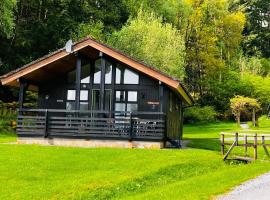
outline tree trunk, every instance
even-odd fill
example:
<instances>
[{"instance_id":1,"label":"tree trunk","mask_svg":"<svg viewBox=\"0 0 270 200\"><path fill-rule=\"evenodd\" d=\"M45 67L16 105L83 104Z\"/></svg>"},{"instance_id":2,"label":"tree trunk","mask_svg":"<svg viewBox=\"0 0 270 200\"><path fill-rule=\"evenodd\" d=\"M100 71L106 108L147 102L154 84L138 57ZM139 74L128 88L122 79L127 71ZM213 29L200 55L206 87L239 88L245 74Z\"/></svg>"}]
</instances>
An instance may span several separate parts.
<instances>
[{"instance_id":1,"label":"tree trunk","mask_svg":"<svg viewBox=\"0 0 270 200\"><path fill-rule=\"evenodd\" d=\"M239 126L240 124L241 112L240 114L240 111L237 115L237 122Z\"/></svg>"},{"instance_id":2,"label":"tree trunk","mask_svg":"<svg viewBox=\"0 0 270 200\"><path fill-rule=\"evenodd\" d=\"M253 125L255 128L256 124L256 112L254 108L252 110L252 119Z\"/></svg>"}]
</instances>

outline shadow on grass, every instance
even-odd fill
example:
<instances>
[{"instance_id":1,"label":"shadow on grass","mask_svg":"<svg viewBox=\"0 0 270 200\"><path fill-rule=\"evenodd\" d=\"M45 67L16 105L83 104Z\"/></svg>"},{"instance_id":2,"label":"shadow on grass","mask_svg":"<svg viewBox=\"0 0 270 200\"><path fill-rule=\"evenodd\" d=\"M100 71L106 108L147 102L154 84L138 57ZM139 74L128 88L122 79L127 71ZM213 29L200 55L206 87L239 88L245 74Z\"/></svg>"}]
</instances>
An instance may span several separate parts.
<instances>
[{"instance_id":1,"label":"shadow on grass","mask_svg":"<svg viewBox=\"0 0 270 200\"><path fill-rule=\"evenodd\" d=\"M187 146L193 148L209 150L216 151L220 151L220 141L218 139L208 138L197 138L195 139L189 139L190 141Z\"/></svg>"}]
</instances>

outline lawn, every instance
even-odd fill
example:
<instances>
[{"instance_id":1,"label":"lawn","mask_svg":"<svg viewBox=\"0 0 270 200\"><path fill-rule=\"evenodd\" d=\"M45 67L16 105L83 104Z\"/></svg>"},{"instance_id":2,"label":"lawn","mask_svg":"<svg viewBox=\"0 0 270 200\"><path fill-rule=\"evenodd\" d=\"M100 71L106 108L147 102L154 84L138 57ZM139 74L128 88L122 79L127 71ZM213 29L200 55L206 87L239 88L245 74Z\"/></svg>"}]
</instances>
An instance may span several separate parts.
<instances>
[{"instance_id":1,"label":"lawn","mask_svg":"<svg viewBox=\"0 0 270 200\"><path fill-rule=\"evenodd\" d=\"M9 125L9 123L11 119L9 119L3 120L5 119L0 119L0 143L7 142L14 142L16 141L16 137L15 132Z\"/></svg>"},{"instance_id":2,"label":"lawn","mask_svg":"<svg viewBox=\"0 0 270 200\"><path fill-rule=\"evenodd\" d=\"M270 166L268 162L263 162L257 161L247 165L235 162L223 162L219 152L217 151L203 149L203 141L200 141L202 146L198 145L198 139L204 139L209 142L213 138L218 137L219 131L229 130L237 128L233 123L218 123L210 125L190 126L185 126L185 137L195 141L194 144L198 148L181 150L175 149L152 150L140 149L116 149L102 148L98 149L27 145L0 144L0 200L11 199L209 199L217 195L225 192L236 185L248 179L270 170ZM209 148L214 145L210 143L204 146ZM13 134L11 134L9 139L14 140ZM0 138L4 137L0 134Z\"/></svg>"}]
</instances>

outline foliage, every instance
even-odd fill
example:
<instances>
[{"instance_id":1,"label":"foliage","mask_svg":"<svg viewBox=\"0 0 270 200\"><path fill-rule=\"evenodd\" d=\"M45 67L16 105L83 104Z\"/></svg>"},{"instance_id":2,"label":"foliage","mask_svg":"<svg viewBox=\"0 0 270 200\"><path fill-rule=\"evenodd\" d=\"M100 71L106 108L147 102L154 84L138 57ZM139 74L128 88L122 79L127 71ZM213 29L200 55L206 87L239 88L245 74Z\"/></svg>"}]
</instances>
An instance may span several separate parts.
<instances>
[{"instance_id":1,"label":"foliage","mask_svg":"<svg viewBox=\"0 0 270 200\"><path fill-rule=\"evenodd\" d=\"M270 1L260 0L240 0L240 4L244 5L248 19L248 23L246 24L246 28L244 32L245 38L244 42L243 43L244 51L249 55L254 56L262 56L266 58L270 58L270 46L269 42L265 42L270 40L270 36L269 29L270 27L269 18Z\"/></svg>"},{"instance_id":2,"label":"foliage","mask_svg":"<svg viewBox=\"0 0 270 200\"><path fill-rule=\"evenodd\" d=\"M176 29L173 28L171 24L163 23L161 18L157 17L152 13L143 12L143 10L140 10L137 17L134 19L130 19L127 25L126 25L118 32L114 33L109 42L115 47L121 50L129 55L147 63L148 64L158 68L158 69L167 73L179 79L183 79L184 75L184 60L185 50L183 38Z\"/></svg>"},{"instance_id":3,"label":"foliage","mask_svg":"<svg viewBox=\"0 0 270 200\"><path fill-rule=\"evenodd\" d=\"M193 107L187 108L184 113L184 118L186 122L193 123L197 122L202 123L210 122L215 121L217 114L213 107L209 106L199 107L200 106L195 106Z\"/></svg>"},{"instance_id":4,"label":"foliage","mask_svg":"<svg viewBox=\"0 0 270 200\"><path fill-rule=\"evenodd\" d=\"M13 33L14 25L14 14L13 12L15 8L16 4L16 0L1 0L0 7L0 37L2 36L7 37L11 37L12 33Z\"/></svg>"},{"instance_id":5,"label":"foliage","mask_svg":"<svg viewBox=\"0 0 270 200\"><path fill-rule=\"evenodd\" d=\"M270 78L269 76L265 77L260 76L249 73L243 73L241 80L243 82L250 87L251 91L250 93L251 97L253 97L257 99L261 102L264 109L265 111L270 101Z\"/></svg>"},{"instance_id":6,"label":"foliage","mask_svg":"<svg viewBox=\"0 0 270 200\"><path fill-rule=\"evenodd\" d=\"M15 24L14 34L13 38L1 40L0 53L0 57L3 64L0 70L0 73L7 72L42 56L55 49L63 47L67 40L71 39L74 35L76 39L85 35L85 30L90 30L93 36L108 33L120 28L123 23L128 19L128 15L126 7L121 0L116 0L110 1L102 0L98 1L94 0L83 1L79 0L65 0L57 1L51 0L45 1L27 0L29 1L18 0L18 7L14 14L16 19ZM14 2L14 0L6 0L3 2Z\"/></svg>"},{"instance_id":7,"label":"foliage","mask_svg":"<svg viewBox=\"0 0 270 200\"><path fill-rule=\"evenodd\" d=\"M97 40L102 41L104 40L104 34L103 36L104 26L102 22L98 22L96 23L91 21L87 23L83 23L79 24L77 30L74 31L71 35L72 39L75 41L77 41L83 38L90 37L91 37Z\"/></svg>"},{"instance_id":8,"label":"foliage","mask_svg":"<svg viewBox=\"0 0 270 200\"><path fill-rule=\"evenodd\" d=\"M201 106L211 105L221 115L225 116L230 106L230 99L235 95L249 96L257 99L262 103L263 113L269 102L269 76L270 70L269 49L269 15L265 14L269 11L269 1L259 0L254 1L244 0L154 0L114 0L110 1L104 0L69 0L53 1L17 0L2 0L0 7L0 75L17 68L58 48L62 47L68 39L78 40L86 36L90 36L94 38L110 44L132 56L180 79L192 94L197 103ZM16 101L18 96L18 90L0 86L0 99L6 102Z\"/></svg>"},{"instance_id":9,"label":"foliage","mask_svg":"<svg viewBox=\"0 0 270 200\"><path fill-rule=\"evenodd\" d=\"M254 57L240 57L239 65L241 74L242 73L251 73L254 75L267 76L270 72L270 59L263 58L252 56Z\"/></svg>"},{"instance_id":10,"label":"foliage","mask_svg":"<svg viewBox=\"0 0 270 200\"><path fill-rule=\"evenodd\" d=\"M186 30L186 47L187 51L186 64L186 81L191 91L193 91L199 98L203 98L204 93L207 93L209 88L207 84L208 80L212 80L216 83L225 83L223 73L227 71L232 62L236 59L237 54L242 37L241 34L243 30L245 22L245 18L244 14L238 11L236 12L232 12L228 10L228 2L223 0L207 0L205 1L194 1L194 9L189 18L189 24Z\"/></svg>"},{"instance_id":11,"label":"foliage","mask_svg":"<svg viewBox=\"0 0 270 200\"><path fill-rule=\"evenodd\" d=\"M236 117L238 123L240 124L240 122L241 112L248 111L250 109L251 109L256 112L257 111L261 108L261 106L256 99L251 98L237 95L233 98L230 99L230 107L234 116Z\"/></svg>"}]
</instances>

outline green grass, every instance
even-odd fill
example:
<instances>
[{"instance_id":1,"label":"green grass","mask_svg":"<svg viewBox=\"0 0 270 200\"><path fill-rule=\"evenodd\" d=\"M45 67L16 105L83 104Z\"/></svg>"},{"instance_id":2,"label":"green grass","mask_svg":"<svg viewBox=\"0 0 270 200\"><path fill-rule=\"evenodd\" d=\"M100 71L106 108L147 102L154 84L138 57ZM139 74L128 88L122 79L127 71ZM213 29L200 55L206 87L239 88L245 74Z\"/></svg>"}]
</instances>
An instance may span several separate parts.
<instances>
[{"instance_id":1,"label":"green grass","mask_svg":"<svg viewBox=\"0 0 270 200\"><path fill-rule=\"evenodd\" d=\"M270 134L270 119L267 118L267 116L263 116L258 119L259 125L258 127L253 127L251 122L248 123L251 129L256 130L269 131Z\"/></svg>"},{"instance_id":2,"label":"green grass","mask_svg":"<svg viewBox=\"0 0 270 200\"><path fill-rule=\"evenodd\" d=\"M8 125L10 120L11 119L0 119L0 143L12 142L16 141L16 137L14 129L13 129Z\"/></svg>"},{"instance_id":3,"label":"green grass","mask_svg":"<svg viewBox=\"0 0 270 200\"><path fill-rule=\"evenodd\" d=\"M218 140L220 137L220 132L230 132L234 131L239 130L239 128L237 124L233 122L215 122L217 123L201 124L189 124L184 126L184 134L183 138L190 141L188 145L188 147L211 150L216 151L220 151L220 141Z\"/></svg>"},{"instance_id":4,"label":"green grass","mask_svg":"<svg viewBox=\"0 0 270 200\"><path fill-rule=\"evenodd\" d=\"M258 162L247 165L235 163L224 163L216 152L204 150L147 150L133 149L129 150L125 149L92 149L36 146L30 145L14 145L0 144L0 179L1 183L0 190L0 199L110 199L208 199L212 196L226 191L230 188L239 183L264 172L270 169L269 163L264 163Z\"/></svg>"},{"instance_id":5,"label":"green grass","mask_svg":"<svg viewBox=\"0 0 270 200\"><path fill-rule=\"evenodd\" d=\"M0 200L11 199L79 199L149 199L209 199L217 195L225 192L244 181L270 170L270 166L268 162L257 161L247 165L239 162L223 162L219 150L219 143L217 139L219 136L219 132L224 131L236 130L238 127L232 122L226 123L216 123L204 125L189 125L185 126L185 133L184 137L191 140L191 145L194 149L179 150L175 149L153 150L141 149L95 149L48 146L26 145L0 144ZM7 141L9 136L11 142L15 139L14 135L10 134L4 140L0 134L0 141Z\"/></svg>"}]
</instances>

